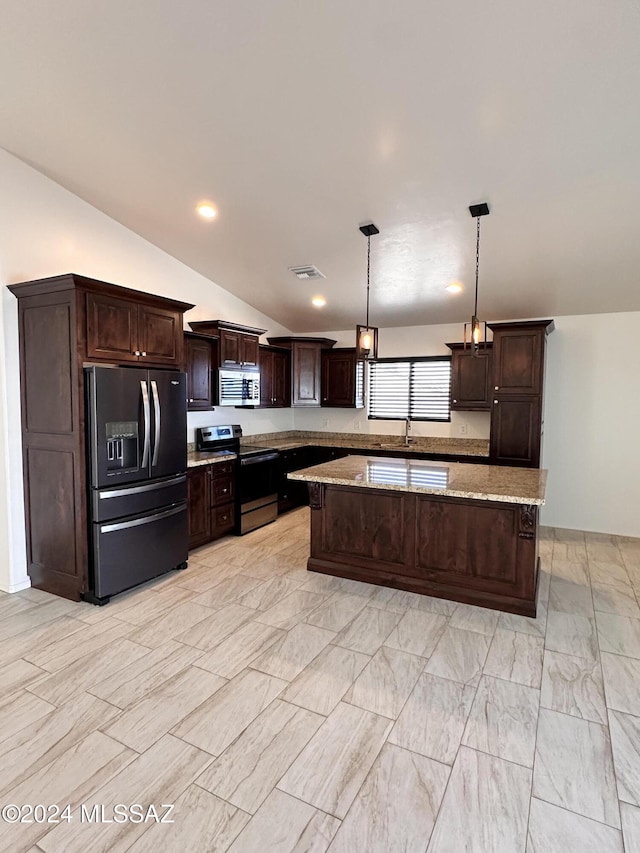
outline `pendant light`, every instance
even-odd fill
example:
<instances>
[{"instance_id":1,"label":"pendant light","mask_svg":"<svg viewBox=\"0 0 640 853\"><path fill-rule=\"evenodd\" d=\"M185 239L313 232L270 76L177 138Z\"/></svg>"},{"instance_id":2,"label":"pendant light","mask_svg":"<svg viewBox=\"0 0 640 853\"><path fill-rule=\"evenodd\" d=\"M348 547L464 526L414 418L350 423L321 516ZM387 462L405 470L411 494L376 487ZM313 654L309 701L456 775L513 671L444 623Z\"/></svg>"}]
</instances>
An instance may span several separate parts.
<instances>
[{"instance_id":1,"label":"pendant light","mask_svg":"<svg viewBox=\"0 0 640 853\"><path fill-rule=\"evenodd\" d=\"M366 308L366 325L356 325L356 359L360 361L377 359L378 354L378 328L370 325L369 320L370 273L370 258L371 236L378 234L380 230L372 223L358 227L360 232L367 237L367 285Z\"/></svg>"},{"instance_id":2,"label":"pendant light","mask_svg":"<svg viewBox=\"0 0 640 853\"><path fill-rule=\"evenodd\" d=\"M471 323L464 323L464 347L466 350L467 344L467 335L469 335L469 345L474 356L476 356L481 346L486 347L486 322L481 322L478 318L478 292L479 270L480 230L480 218L490 213L487 202L469 206L469 211L472 217L476 218L477 226L476 257L475 280L475 295L474 308Z\"/></svg>"}]
</instances>

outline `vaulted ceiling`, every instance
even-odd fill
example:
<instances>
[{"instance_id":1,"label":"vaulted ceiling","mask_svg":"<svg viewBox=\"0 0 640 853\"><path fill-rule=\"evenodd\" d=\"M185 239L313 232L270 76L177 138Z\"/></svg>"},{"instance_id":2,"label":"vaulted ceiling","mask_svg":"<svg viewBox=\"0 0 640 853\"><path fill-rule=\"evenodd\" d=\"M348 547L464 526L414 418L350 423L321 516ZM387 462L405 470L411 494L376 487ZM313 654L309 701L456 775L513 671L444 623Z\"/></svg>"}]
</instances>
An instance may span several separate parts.
<instances>
[{"instance_id":1,"label":"vaulted ceiling","mask_svg":"<svg viewBox=\"0 0 640 853\"><path fill-rule=\"evenodd\" d=\"M487 319L640 310L640 228L640 8L634 0L576 0L529 2L514 0L430 2L423 0L252 0L111 0L105 3L4 0L0 20L0 145L104 212L296 332L344 329L364 319L367 245L357 226L373 220L382 232L372 239L371 317L380 326L457 322L472 312L476 228L468 204L488 200L492 214L481 222L480 315ZM327 277L317 282L297 281L287 267L314 263ZM209 223L196 216L194 206L203 198L215 203L219 216ZM309 300L318 293L326 296L326 307L315 310ZM444 289L456 279L465 287L457 297Z\"/></svg>"}]
</instances>

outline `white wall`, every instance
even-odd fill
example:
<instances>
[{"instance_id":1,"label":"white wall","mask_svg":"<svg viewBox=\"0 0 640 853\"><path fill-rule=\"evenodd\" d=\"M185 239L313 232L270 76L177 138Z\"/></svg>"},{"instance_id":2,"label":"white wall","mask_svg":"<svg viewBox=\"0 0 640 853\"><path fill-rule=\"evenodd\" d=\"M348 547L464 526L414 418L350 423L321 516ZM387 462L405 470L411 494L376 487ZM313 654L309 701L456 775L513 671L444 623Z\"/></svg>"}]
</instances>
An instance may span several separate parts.
<instances>
[{"instance_id":1,"label":"white wall","mask_svg":"<svg viewBox=\"0 0 640 853\"><path fill-rule=\"evenodd\" d=\"M556 318L556 329L548 339L543 464L549 471L548 499L542 515L543 523L555 526L640 537L640 357L640 312L573 316Z\"/></svg>"},{"instance_id":2,"label":"white wall","mask_svg":"<svg viewBox=\"0 0 640 853\"><path fill-rule=\"evenodd\" d=\"M4 285L68 272L74 272L197 304L185 319L226 319L267 329L273 336L290 334L288 330L57 185L4 151L0 150L0 330L0 540L0 590L15 590L29 585L25 554L19 392L17 301ZM194 426L208 423L241 422L247 434L292 428L293 416L290 410L278 412L246 411L238 418L238 410L217 410L212 413L189 414L189 435L192 439Z\"/></svg>"},{"instance_id":3,"label":"white wall","mask_svg":"<svg viewBox=\"0 0 640 853\"><path fill-rule=\"evenodd\" d=\"M555 317L555 331L548 337L544 436L542 466L549 471L546 506L541 510L541 520L545 525L640 537L640 312ZM379 354L383 357L445 354L449 352L443 343L461 339L461 324L379 329ZM363 410L295 410L294 427L301 429L399 434L404 426L398 422L368 421ZM460 436L459 424L467 423L467 437L488 438L490 417L484 413L452 413L451 424L415 423L411 429L414 435ZM354 346L355 330L347 330L322 335L337 340L339 346Z\"/></svg>"}]
</instances>

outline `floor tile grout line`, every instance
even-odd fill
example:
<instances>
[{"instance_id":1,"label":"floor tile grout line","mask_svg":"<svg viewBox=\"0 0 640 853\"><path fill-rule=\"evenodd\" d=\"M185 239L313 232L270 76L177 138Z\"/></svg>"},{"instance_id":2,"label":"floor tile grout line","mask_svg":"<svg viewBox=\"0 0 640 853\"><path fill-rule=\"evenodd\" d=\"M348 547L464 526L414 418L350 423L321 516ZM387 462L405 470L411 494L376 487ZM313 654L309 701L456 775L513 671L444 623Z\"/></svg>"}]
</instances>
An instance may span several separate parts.
<instances>
[{"instance_id":1,"label":"floor tile grout line","mask_svg":"<svg viewBox=\"0 0 640 853\"><path fill-rule=\"evenodd\" d=\"M538 693L538 711L536 721L536 731L534 739L533 761L531 768L531 775L529 801L527 812L527 816L523 851L529 847L529 839L531 819L531 811L534 792L534 786L536 763L538 755L538 734L539 732L542 702L542 686L544 675L544 664L547 627L545 623L545 631L543 641L543 646L542 667L540 683L540 689ZM551 594L551 583L549 586L549 598Z\"/></svg>"},{"instance_id":2,"label":"floor tile grout line","mask_svg":"<svg viewBox=\"0 0 640 853\"><path fill-rule=\"evenodd\" d=\"M580 813L567 808L567 807L551 801L541 796L532 796L532 799L538 800L577 817L600 825L616 831L622 834L621 828L612 824L608 823L597 818Z\"/></svg>"},{"instance_id":3,"label":"floor tile grout line","mask_svg":"<svg viewBox=\"0 0 640 853\"><path fill-rule=\"evenodd\" d=\"M600 647L600 633L596 624L596 640L599 654L598 663L602 680L603 690L605 701L605 708L607 719L607 734L611 758L617 803L617 810L621 833L622 835L622 821L619 790L618 776L613 751L613 745L611 735L610 714L604 677L604 671L602 665L602 651ZM590 584L590 589L593 597L593 595L590 559L588 554L587 565ZM626 846L623 838L623 847L627 847Z\"/></svg>"},{"instance_id":4,"label":"floor tile grout line","mask_svg":"<svg viewBox=\"0 0 640 853\"><path fill-rule=\"evenodd\" d=\"M431 841L435 830L449 789L455 766L459 756L463 738L467 723L477 696L478 690L482 676L482 671L476 685L473 698L469 705L469 712L466 719L462 734L459 741L444 791L435 818L432 831L425 853L429 853L429 849L431 845ZM484 669L484 665L488 656L490 646L489 645L482 669Z\"/></svg>"},{"instance_id":5,"label":"floor tile grout line","mask_svg":"<svg viewBox=\"0 0 640 853\"><path fill-rule=\"evenodd\" d=\"M205 768L198 778L190 784L197 787L201 790L215 797L223 802L232 808L233 808L245 815L249 818L246 825L251 821L259 809L263 805L264 799L258 808L254 813L249 812L237 806L225 798L216 793L213 792L206 788L197 781L206 771L206 770L210 768ZM271 791L270 790L269 795L270 795ZM218 759L214 759L214 761Z\"/></svg>"},{"instance_id":6,"label":"floor tile grout line","mask_svg":"<svg viewBox=\"0 0 640 853\"><path fill-rule=\"evenodd\" d=\"M223 757L225 753L233 747L240 739L251 725L255 722L277 701L281 702L292 707L297 711L302 710L311 713L315 713L302 708L281 698L279 693L260 713L257 717L248 724L237 736L219 755L214 757L212 762L207 766L197 778L199 778L219 760ZM300 755L323 726L327 718L325 717L316 730L302 746L293 758L287 768L273 786L267 795L262 801L254 813L246 812L252 819L274 789L275 790L291 767L299 757ZM243 811L246 811L220 795L216 793L214 795L225 801L230 805ZM287 792L282 792L287 794L293 796L301 802L307 802ZM315 808L318 808L310 803L305 803ZM283 688L281 692L285 692L287 688ZM330 815L332 816L339 820L335 815ZM277 733L273 739L277 738ZM199 787L203 787L201 784ZM214 793L210 791L208 793ZM205 788L204 790L209 790Z\"/></svg>"}]
</instances>

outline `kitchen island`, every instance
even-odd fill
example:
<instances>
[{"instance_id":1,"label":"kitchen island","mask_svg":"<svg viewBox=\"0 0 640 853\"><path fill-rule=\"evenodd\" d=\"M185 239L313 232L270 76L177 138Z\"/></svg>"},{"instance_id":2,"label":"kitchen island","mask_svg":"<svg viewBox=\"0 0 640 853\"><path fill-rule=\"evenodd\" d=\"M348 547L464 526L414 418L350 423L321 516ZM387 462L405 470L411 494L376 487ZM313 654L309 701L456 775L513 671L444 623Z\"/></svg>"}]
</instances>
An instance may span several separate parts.
<instances>
[{"instance_id":1,"label":"kitchen island","mask_svg":"<svg viewBox=\"0 0 640 853\"><path fill-rule=\"evenodd\" d=\"M311 551L307 566L309 570L492 608L528 616L535 616L539 565L537 535L539 506L544 504L547 472L539 469L360 456L351 456L291 473L288 478L308 482L311 511Z\"/></svg>"}]
</instances>

